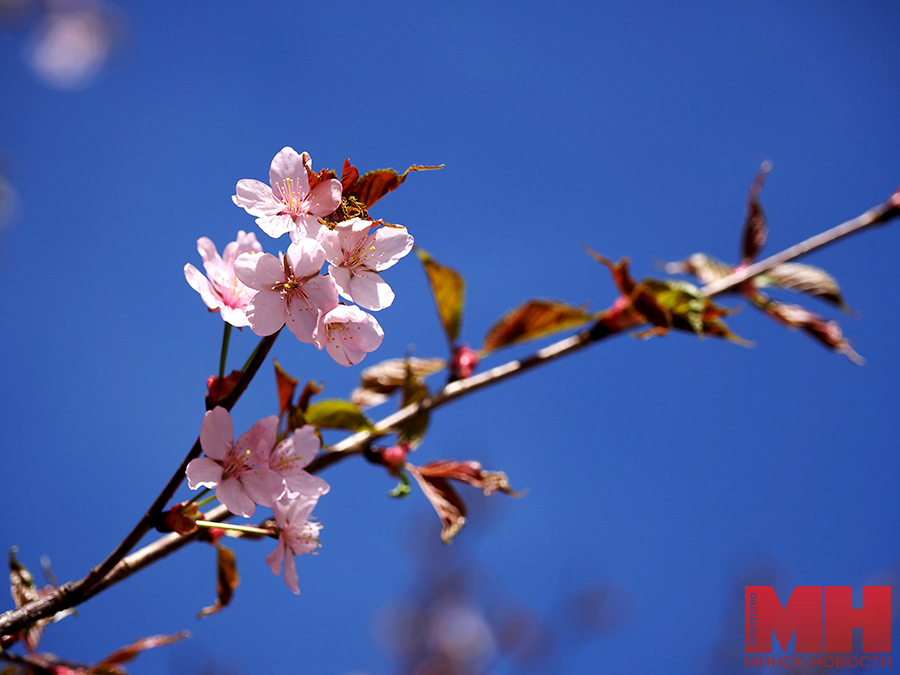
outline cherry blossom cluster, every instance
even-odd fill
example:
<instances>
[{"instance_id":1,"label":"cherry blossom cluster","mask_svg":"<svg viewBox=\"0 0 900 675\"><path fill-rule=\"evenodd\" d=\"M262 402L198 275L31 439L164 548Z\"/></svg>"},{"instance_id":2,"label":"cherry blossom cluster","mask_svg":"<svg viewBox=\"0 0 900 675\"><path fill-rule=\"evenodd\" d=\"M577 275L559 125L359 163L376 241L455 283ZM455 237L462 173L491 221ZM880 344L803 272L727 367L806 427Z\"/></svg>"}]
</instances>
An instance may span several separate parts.
<instances>
[{"instance_id":1,"label":"cherry blossom cluster","mask_svg":"<svg viewBox=\"0 0 900 675\"><path fill-rule=\"evenodd\" d=\"M198 239L198 250L204 262L206 277L191 264L185 265L185 277L211 311L220 311L224 320L236 327L248 326L259 336L271 335L284 326L302 342L326 349L335 361L347 366L355 365L382 343L383 331L377 320L365 310L378 311L391 305L395 294L379 274L410 252L414 241L405 228L357 218L335 223L324 220L341 206L342 183L335 178L323 178L313 172L310 156L285 146L271 162L269 185L253 179L239 180L232 201L253 216L262 231L275 239L289 233L291 241L286 253L277 257L263 251L254 234L240 231L235 241L227 245L221 258L209 238Z\"/></svg>"},{"instance_id":2,"label":"cherry blossom cluster","mask_svg":"<svg viewBox=\"0 0 900 675\"><path fill-rule=\"evenodd\" d=\"M285 581L294 593L299 593L298 578L293 556L313 552L318 548L321 525L309 518L319 498L329 491L329 485L322 479L303 470L320 450L320 441L314 427L305 424L276 445L278 417L273 415L260 420L235 441L233 421L226 408L217 407L205 414L201 427L200 442L205 455L190 462L185 473L192 491L202 487L216 490L216 498L233 513L247 518L253 515L257 505L272 508L279 532L278 546L266 560L275 575L280 574L283 564Z\"/></svg>"}]
</instances>

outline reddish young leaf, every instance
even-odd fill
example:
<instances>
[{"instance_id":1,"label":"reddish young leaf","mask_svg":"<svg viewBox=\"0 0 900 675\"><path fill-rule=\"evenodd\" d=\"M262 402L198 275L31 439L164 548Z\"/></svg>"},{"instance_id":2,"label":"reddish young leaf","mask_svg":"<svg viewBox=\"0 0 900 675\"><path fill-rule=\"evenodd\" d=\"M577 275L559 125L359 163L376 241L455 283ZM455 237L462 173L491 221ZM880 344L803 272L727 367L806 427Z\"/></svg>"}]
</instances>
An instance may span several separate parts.
<instances>
[{"instance_id":1,"label":"reddish young leaf","mask_svg":"<svg viewBox=\"0 0 900 675\"><path fill-rule=\"evenodd\" d=\"M196 617L201 618L218 612L229 604L239 583L239 579L236 562L236 555L229 549L216 541L217 553L217 598L215 604L201 609Z\"/></svg>"},{"instance_id":2,"label":"reddish young leaf","mask_svg":"<svg viewBox=\"0 0 900 675\"><path fill-rule=\"evenodd\" d=\"M416 247L417 253L425 269L445 334L451 346L456 342L459 334L464 303L465 282L462 276L452 269L434 261L429 254L420 248Z\"/></svg>"},{"instance_id":3,"label":"reddish young leaf","mask_svg":"<svg viewBox=\"0 0 900 675\"><path fill-rule=\"evenodd\" d=\"M588 254L598 262L607 267L612 275L615 285L623 295L630 296L633 291L636 283L630 273L629 266L629 258L622 258L617 264L598 253L585 244L583 247Z\"/></svg>"},{"instance_id":4,"label":"reddish young leaf","mask_svg":"<svg viewBox=\"0 0 900 675\"><path fill-rule=\"evenodd\" d=\"M422 443L430 420L430 413L424 409L404 422L397 431L397 439L399 444L403 444L414 450ZM407 366L406 376L399 405L401 409L409 405L420 402L428 397L430 393L426 383L419 377L415 373L411 367Z\"/></svg>"},{"instance_id":5,"label":"reddish young leaf","mask_svg":"<svg viewBox=\"0 0 900 675\"><path fill-rule=\"evenodd\" d=\"M225 401L239 383L243 375L241 371L233 370L226 378L220 378L216 376L209 377L207 381L208 393L206 397L206 404L207 410L211 410L224 401Z\"/></svg>"},{"instance_id":6,"label":"reddish young leaf","mask_svg":"<svg viewBox=\"0 0 900 675\"><path fill-rule=\"evenodd\" d=\"M117 650L90 668L86 675L101 675L105 673L124 673L124 670L118 667L119 665L133 660L142 651L172 644L190 636L189 631L183 631L168 636L164 635L152 636L140 639L130 645Z\"/></svg>"},{"instance_id":7,"label":"reddish young leaf","mask_svg":"<svg viewBox=\"0 0 900 675\"><path fill-rule=\"evenodd\" d=\"M275 370L276 381L279 404L279 416L280 418L291 405L291 401L299 381L299 380L288 375L282 368L276 358L273 362Z\"/></svg>"},{"instance_id":8,"label":"reddish young leaf","mask_svg":"<svg viewBox=\"0 0 900 675\"><path fill-rule=\"evenodd\" d=\"M747 206L747 212L744 224L742 238L742 258L744 264L748 264L754 260L766 242L767 236L767 228L766 219L759 200L759 195L766 177L773 166L767 160L761 166L750 188Z\"/></svg>"},{"instance_id":9,"label":"reddish young leaf","mask_svg":"<svg viewBox=\"0 0 900 675\"><path fill-rule=\"evenodd\" d=\"M439 358L421 358L410 357L389 359L362 370L360 388L382 394L390 394L396 391L405 384L408 370L418 377L426 377L446 367L446 360Z\"/></svg>"},{"instance_id":10,"label":"reddish young leaf","mask_svg":"<svg viewBox=\"0 0 900 675\"><path fill-rule=\"evenodd\" d=\"M28 569L19 562L14 554L19 550L15 546L10 549L9 559L11 594L16 606L20 607L41 597L41 593L35 585L33 576ZM21 631L18 635L29 653L34 653L39 645L45 625L50 623L50 619L44 619Z\"/></svg>"},{"instance_id":11,"label":"reddish young leaf","mask_svg":"<svg viewBox=\"0 0 900 675\"><path fill-rule=\"evenodd\" d=\"M298 399L296 408L305 413L310 403L312 397L322 392L324 388L324 382L320 383L313 381L309 381L305 386Z\"/></svg>"},{"instance_id":12,"label":"reddish young leaf","mask_svg":"<svg viewBox=\"0 0 900 675\"><path fill-rule=\"evenodd\" d=\"M448 544L466 523L466 506L448 481L457 480L481 489L486 496L498 491L518 498L522 494L512 490L504 472L489 472L483 471L479 462L469 461L440 460L421 467L407 463L406 468L413 476L441 519L442 525L442 540Z\"/></svg>"},{"instance_id":13,"label":"reddish young leaf","mask_svg":"<svg viewBox=\"0 0 900 675\"><path fill-rule=\"evenodd\" d=\"M535 339L554 333L582 325L597 318L595 314L587 311L585 306L575 307L559 301L549 300L531 300L515 309L510 311L491 327L486 335L481 353L488 353L504 346Z\"/></svg>"},{"instance_id":14,"label":"reddish young leaf","mask_svg":"<svg viewBox=\"0 0 900 675\"><path fill-rule=\"evenodd\" d=\"M753 345L731 332L720 318L733 312L716 305L708 298L704 297L696 286L685 281L645 279L639 283L633 295L635 308L642 313L655 328L644 333L641 337L666 334L669 328L692 332L701 338L708 336L720 337L744 346Z\"/></svg>"},{"instance_id":15,"label":"reddish young leaf","mask_svg":"<svg viewBox=\"0 0 900 675\"><path fill-rule=\"evenodd\" d=\"M483 470L479 461L438 460L417 468L422 476L430 479L435 478L453 479L481 489L486 497L498 491L514 497L520 497L525 493L514 491L509 484L508 478L504 472L491 472Z\"/></svg>"},{"instance_id":16,"label":"reddish young leaf","mask_svg":"<svg viewBox=\"0 0 900 675\"><path fill-rule=\"evenodd\" d=\"M790 327L799 328L823 344L837 353L845 355L850 361L858 365L863 365L866 361L853 350L849 342L843 335L839 325L836 321L827 320L802 306L775 301L762 292L756 291L746 295L756 306L781 323Z\"/></svg>"},{"instance_id":17,"label":"reddish young leaf","mask_svg":"<svg viewBox=\"0 0 900 675\"><path fill-rule=\"evenodd\" d=\"M162 523L157 525L157 530L161 532L175 532L182 535L191 534L197 530L196 520L202 519L203 515L195 504L186 507L183 502L175 505L166 512Z\"/></svg>"},{"instance_id":18,"label":"reddish young leaf","mask_svg":"<svg viewBox=\"0 0 900 675\"><path fill-rule=\"evenodd\" d=\"M423 493L430 502L439 516L442 524L441 540L449 544L457 533L462 529L466 521L466 508L464 503L445 478L426 478L421 475L417 467L411 464L406 464L407 469L417 482Z\"/></svg>"},{"instance_id":19,"label":"reddish young leaf","mask_svg":"<svg viewBox=\"0 0 900 675\"><path fill-rule=\"evenodd\" d=\"M343 189L343 196L355 198L364 205L367 210L385 195L394 190L405 181L410 172L440 169L445 165L431 166L412 165L400 175L393 169L375 170L360 176L358 170L350 164L349 159L344 162L341 181Z\"/></svg>"},{"instance_id":20,"label":"reddish young leaf","mask_svg":"<svg viewBox=\"0 0 900 675\"><path fill-rule=\"evenodd\" d=\"M343 164L341 180L343 192L349 191L359 177L359 172L357 168L350 163L349 158L346 158Z\"/></svg>"},{"instance_id":21,"label":"reddish young leaf","mask_svg":"<svg viewBox=\"0 0 900 675\"><path fill-rule=\"evenodd\" d=\"M851 313L850 309L844 300L839 285L832 276L820 268L800 263L788 262L774 266L763 275L755 279L758 287L773 286L818 297L837 306L846 313Z\"/></svg>"},{"instance_id":22,"label":"reddish young leaf","mask_svg":"<svg viewBox=\"0 0 900 675\"><path fill-rule=\"evenodd\" d=\"M685 260L680 262L662 264L662 270L669 274L683 274L695 277L701 284L706 285L730 276L734 272L734 267L704 253L695 253Z\"/></svg>"}]
</instances>

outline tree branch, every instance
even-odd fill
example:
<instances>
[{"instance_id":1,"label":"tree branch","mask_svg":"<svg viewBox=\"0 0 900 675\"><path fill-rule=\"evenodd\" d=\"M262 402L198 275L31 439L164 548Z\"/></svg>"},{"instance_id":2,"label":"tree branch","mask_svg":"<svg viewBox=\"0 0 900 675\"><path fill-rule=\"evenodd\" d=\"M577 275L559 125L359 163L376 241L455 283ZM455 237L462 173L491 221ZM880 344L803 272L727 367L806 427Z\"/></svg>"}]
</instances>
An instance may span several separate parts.
<instances>
[{"instance_id":1,"label":"tree branch","mask_svg":"<svg viewBox=\"0 0 900 675\"><path fill-rule=\"evenodd\" d=\"M199 455L198 441L154 504L130 535L105 561L82 580L65 584L46 596L0 615L0 635L11 635L39 620L76 605L195 540L198 533L189 535L167 534L131 555L125 555L151 527L156 514L164 507L182 481L187 462ZM355 434L332 446L330 450L316 458L306 469L312 473L316 473L350 456L361 453L376 439L393 432L400 425L420 412L433 410L463 396L579 350L593 343L623 332L641 323L642 319L635 325L623 325L614 331L601 323L550 345L521 360L514 360L473 376L450 383L431 396L418 403L409 405L378 422L372 430ZM750 266L736 270L728 276L701 289L702 295L709 297L727 291L781 263L792 259L870 226L884 223L900 215L900 190L887 201L855 218ZM266 357L277 333L263 349L263 342L248 367L247 373L226 406L230 409ZM206 515L207 520L225 520L232 515L221 505Z\"/></svg>"}]
</instances>

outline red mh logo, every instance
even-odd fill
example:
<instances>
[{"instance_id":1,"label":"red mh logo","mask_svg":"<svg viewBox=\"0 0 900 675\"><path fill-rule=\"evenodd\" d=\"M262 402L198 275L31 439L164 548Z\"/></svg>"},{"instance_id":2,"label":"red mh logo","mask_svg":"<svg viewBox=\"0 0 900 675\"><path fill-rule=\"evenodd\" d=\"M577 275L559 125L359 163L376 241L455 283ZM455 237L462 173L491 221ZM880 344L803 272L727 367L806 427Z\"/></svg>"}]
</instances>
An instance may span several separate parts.
<instances>
[{"instance_id":1,"label":"red mh logo","mask_svg":"<svg viewBox=\"0 0 900 675\"><path fill-rule=\"evenodd\" d=\"M852 653L852 628L863 628L863 653L890 653L891 639L891 586L863 586L863 606L857 609L852 607L852 586L796 586L786 605L782 606L772 586L745 586L745 653L771 653L773 631L783 651L787 648L792 636L796 633L795 649L797 653Z\"/></svg>"}]
</instances>

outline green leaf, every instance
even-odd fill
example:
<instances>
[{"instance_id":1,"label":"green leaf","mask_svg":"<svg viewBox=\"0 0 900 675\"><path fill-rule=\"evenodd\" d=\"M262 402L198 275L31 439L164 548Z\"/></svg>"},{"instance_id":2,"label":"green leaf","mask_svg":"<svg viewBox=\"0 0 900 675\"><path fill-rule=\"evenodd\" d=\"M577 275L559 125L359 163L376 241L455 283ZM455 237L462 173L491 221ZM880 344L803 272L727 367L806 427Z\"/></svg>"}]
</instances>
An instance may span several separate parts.
<instances>
[{"instance_id":1,"label":"green leaf","mask_svg":"<svg viewBox=\"0 0 900 675\"><path fill-rule=\"evenodd\" d=\"M357 406L348 401L337 399L329 399L311 404L304 415L306 422L318 428L339 429L354 431L359 431L371 428L372 423L360 410Z\"/></svg>"},{"instance_id":2,"label":"green leaf","mask_svg":"<svg viewBox=\"0 0 900 675\"><path fill-rule=\"evenodd\" d=\"M462 319L462 312L464 304L465 282L462 276L452 269L437 262L425 251L417 247L417 253L425 269L443 328L449 342L452 346L458 338Z\"/></svg>"},{"instance_id":3,"label":"green leaf","mask_svg":"<svg viewBox=\"0 0 900 675\"><path fill-rule=\"evenodd\" d=\"M389 496L393 498L404 498L408 497L411 491L411 486L408 475L402 472L399 476L399 481L398 485L390 491Z\"/></svg>"}]
</instances>

